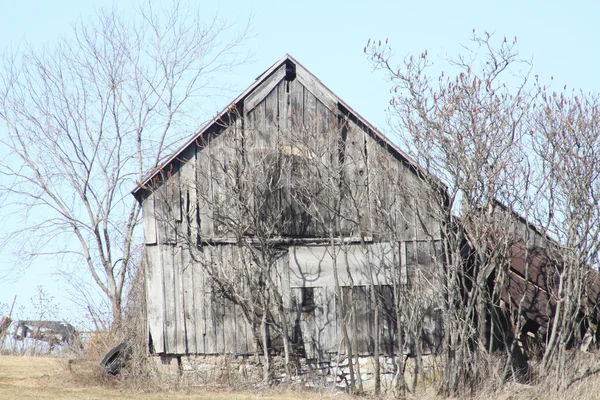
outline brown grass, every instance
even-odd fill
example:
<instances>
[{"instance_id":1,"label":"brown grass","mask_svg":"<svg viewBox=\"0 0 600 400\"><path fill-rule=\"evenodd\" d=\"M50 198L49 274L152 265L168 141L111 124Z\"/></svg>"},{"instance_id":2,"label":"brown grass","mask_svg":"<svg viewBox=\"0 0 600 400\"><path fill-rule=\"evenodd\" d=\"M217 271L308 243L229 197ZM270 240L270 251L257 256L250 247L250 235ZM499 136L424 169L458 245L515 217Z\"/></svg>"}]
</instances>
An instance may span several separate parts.
<instances>
[{"instance_id":1,"label":"brown grass","mask_svg":"<svg viewBox=\"0 0 600 400\"><path fill-rule=\"evenodd\" d=\"M168 391L151 393L132 390L117 379L103 376L97 367L98 360L83 361L79 360L69 366L68 359L45 357L13 356L0 356L0 400L27 399L63 399L67 400L94 399L100 400L107 399L168 399L172 400L213 399L292 399L302 398L306 400L315 399L350 399L346 395L331 393L320 393L287 389L277 389L267 392L255 392L251 391L235 392L227 390L212 391L208 389L195 389L187 391Z\"/></svg>"},{"instance_id":2,"label":"brown grass","mask_svg":"<svg viewBox=\"0 0 600 400\"><path fill-rule=\"evenodd\" d=\"M150 386L136 390L126 382L103 375L98 369L98 360L77 360L71 363L65 358L18 356L0 356L0 400L25 399L63 399L67 400L92 399L102 400L107 399L172 399L176 400L207 399L279 399L288 400L301 398L305 400L318 399L351 399L346 394L329 391L318 392L294 388L276 388L265 390L249 390L237 391L227 388L216 389L204 388L191 388L175 391L159 391L151 392L147 390ZM561 399L578 400L594 400L600 398L600 373L575 384L567 392L558 393L551 389L551 384L531 386L507 383L500 391L478 394L473 400L557 400ZM408 400L441 400L442 398L430 391L415 396L408 394Z\"/></svg>"}]
</instances>

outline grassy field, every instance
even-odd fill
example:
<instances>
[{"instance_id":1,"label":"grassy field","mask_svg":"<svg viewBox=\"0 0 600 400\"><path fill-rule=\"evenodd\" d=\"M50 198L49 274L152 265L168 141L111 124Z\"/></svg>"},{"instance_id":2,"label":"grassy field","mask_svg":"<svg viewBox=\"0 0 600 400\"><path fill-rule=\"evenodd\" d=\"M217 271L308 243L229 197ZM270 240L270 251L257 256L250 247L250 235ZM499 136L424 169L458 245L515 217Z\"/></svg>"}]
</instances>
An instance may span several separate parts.
<instances>
[{"instance_id":1,"label":"grassy field","mask_svg":"<svg viewBox=\"0 0 600 400\"><path fill-rule=\"evenodd\" d=\"M110 399L151 399L187 400L198 399L294 399L301 398L305 400L318 399L348 399L349 397L340 393L323 394L308 392L278 391L266 393L252 392L235 392L225 389L218 392L199 389L189 393L175 392L147 393L132 390L121 383L102 378L96 371L97 361L78 363L69 368L68 361L64 359L45 357L11 356L0 356L0 400L29 399L57 399L72 400L95 399L99 400Z\"/></svg>"}]
</instances>

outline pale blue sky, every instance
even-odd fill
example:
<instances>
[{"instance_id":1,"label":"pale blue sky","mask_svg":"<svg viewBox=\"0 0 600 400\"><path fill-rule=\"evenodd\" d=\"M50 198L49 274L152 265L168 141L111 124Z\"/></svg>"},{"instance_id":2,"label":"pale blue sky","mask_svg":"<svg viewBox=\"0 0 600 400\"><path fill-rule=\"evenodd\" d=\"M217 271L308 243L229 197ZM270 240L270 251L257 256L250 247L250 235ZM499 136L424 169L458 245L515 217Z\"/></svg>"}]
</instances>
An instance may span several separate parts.
<instances>
[{"instance_id":1,"label":"pale blue sky","mask_svg":"<svg viewBox=\"0 0 600 400\"><path fill-rule=\"evenodd\" d=\"M218 108L234 98L271 64L288 52L353 108L381 130L386 131L385 109L389 100L388 87L381 74L373 73L362 49L369 38L390 40L397 56L428 50L429 54L441 56L457 54L461 43L466 43L473 29L493 31L498 35L517 36L521 57L533 60L534 70L544 81L553 75L557 85L597 91L600 81L597 71L600 26L597 21L600 10L599 3L592 1L433 1L325 1L247 1L229 0L225 2L197 2L209 17L217 12L232 23L243 23L250 13L254 15L252 24L253 38L247 42L247 48L254 53L253 62L239 68L233 76L225 77L237 90L218 101ZM78 18L88 19L99 7L111 7L114 2L107 0L12 1L0 0L0 49L16 47L25 40L36 47L70 30L71 23ZM55 277L47 275L48 266L40 262L14 282L0 284L0 302L10 303L15 294L19 295L18 303L25 306L40 283L57 298L64 310L63 317L69 319L69 301L64 297ZM131 3L126 0L118 3L125 14L131 10Z\"/></svg>"}]
</instances>

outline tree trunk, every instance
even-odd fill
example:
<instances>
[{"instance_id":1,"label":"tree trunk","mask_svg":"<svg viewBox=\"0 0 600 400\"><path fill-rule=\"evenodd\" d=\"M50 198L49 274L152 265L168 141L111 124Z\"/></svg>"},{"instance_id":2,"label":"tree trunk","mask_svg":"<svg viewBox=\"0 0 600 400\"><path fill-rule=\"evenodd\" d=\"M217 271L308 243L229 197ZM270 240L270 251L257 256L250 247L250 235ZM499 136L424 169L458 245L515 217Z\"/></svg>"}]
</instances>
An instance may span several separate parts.
<instances>
[{"instance_id":1,"label":"tree trunk","mask_svg":"<svg viewBox=\"0 0 600 400\"><path fill-rule=\"evenodd\" d=\"M285 362L286 380L291 380L292 374L291 355L290 350L289 335L285 310L281 296L278 296L278 305L279 317L281 325L282 326L281 331L283 338L284 354Z\"/></svg>"},{"instance_id":2,"label":"tree trunk","mask_svg":"<svg viewBox=\"0 0 600 400\"><path fill-rule=\"evenodd\" d=\"M270 385L272 376L272 367L270 349L269 342L268 321L267 319L268 311L265 306L263 309L263 314L261 320L261 330L263 353L265 366L264 367L264 372L263 379L266 384Z\"/></svg>"}]
</instances>

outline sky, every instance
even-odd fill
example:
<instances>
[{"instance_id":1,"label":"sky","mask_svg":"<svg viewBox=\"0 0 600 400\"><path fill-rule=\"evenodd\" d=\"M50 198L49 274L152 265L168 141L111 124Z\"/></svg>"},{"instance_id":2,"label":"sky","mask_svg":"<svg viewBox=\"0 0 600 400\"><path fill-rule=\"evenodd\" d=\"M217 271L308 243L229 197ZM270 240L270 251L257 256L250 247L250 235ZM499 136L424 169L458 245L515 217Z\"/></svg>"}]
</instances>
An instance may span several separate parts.
<instances>
[{"instance_id":1,"label":"sky","mask_svg":"<svg viewBox=\"0 0 600 400\"><path fill-rule=\"evenodd\" d=\"M600 12L600 3L593 1L480 1L451 1L445 0L413 1L353 1L304 0L300 1L229 1L195 2L209 18L217 14L235 26L244 24L250 16L252 33L244 49L252 54L251 62L242 65L232 75L221 77L235 89L216 102L215 109L206 112L213 115L253 82L256 77L287 53L293 56L350 106L383 132L387 131L386 109L389 101L389 86L383 74L373 70L363 51L368 39L389 39L398 61L410 54L418 55L425 50L436 59L456 55L467 42L473 30L494 32L498 36L517 37L520 56L533 62L533 72L546 82L552 76L558 87L581 88L585 91L597 91L600 85L598 73L600 26L596 20ZM26 43L35 46L42 46L69 32L72 23L78 19L86 20L93 17L99 9L112 7L114 2L106 0L29 0L18 1L0 0L0 50L11 51ZM42 260L9 281L0 281L0 304L10 304L17 294L17 307L30 308L30 298L36 294L36 286L41 285L60 307L60 318L74 318L70 311L71 300L47 263ZM125 15L131 12L134 3L124 0L115 5ZM7 255L0 253L0 268L10 269Z\"/></svg>"}]
</instances>

